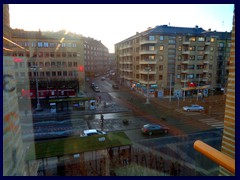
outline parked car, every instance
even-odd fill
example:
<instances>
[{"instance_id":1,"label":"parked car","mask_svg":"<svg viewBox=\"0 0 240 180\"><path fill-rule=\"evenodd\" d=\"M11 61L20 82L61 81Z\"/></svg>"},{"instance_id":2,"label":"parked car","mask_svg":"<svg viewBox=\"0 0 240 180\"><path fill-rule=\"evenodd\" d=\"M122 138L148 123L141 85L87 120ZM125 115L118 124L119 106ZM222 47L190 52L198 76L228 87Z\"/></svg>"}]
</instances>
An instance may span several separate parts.
<instances>
[{"instance_id":1,"label":"parked car","mask_svg":"<svg viewBox=\"0 0 240 180\"><path fill-rule=\"evenodd\" d=\"M115 89L119 89L119 86L117 84L113 84L112 87L113 88Z\"/></svg>"},{"instance_id":2,"label":"parked car","mask_svg":"<svg viewBox=\"0 0 240 180\"><path fill-rule=\"evenodd\" d=\"M100 130L94 129L90 129L86 130L83 130L81 135L79 136L81 137L85 137L95 135L103 135L108 133L105 132Z\"/></svg>"},{"instance_id":3,"label":"parked car","mask_svg":"<svg viewBox=\"0 0 240 180\"><path fill-rule=\"evenodd\" d=\"M145 124L141 129L142 133L145 134L149 135L156 134L162 134L162 133L166 134L170 131L169 130L167 127L159 125L160 124Z\"/></svg>"},{"instance_id":4,"label":"parked car","mask_svg":"<svg viewBox=\"0 0 240 180\"><path fill-rule=\"evenodd\" d=\"M184 106L183 109L185 111L189 111L187 112L192 111L200 111L200 112L204 110L204 107L200 106L195 104L195 105L188 106Z\"/></svg>"},{"instance_id":5,"label":"parked car","mask_svg":"<svg viewBox=\"0 0 240 180\"><path fill-rule=\"evenodd\" d=\"M104 81L105 79L105 77L101 77L101 80Z\"/></svg>"}]
</instances>

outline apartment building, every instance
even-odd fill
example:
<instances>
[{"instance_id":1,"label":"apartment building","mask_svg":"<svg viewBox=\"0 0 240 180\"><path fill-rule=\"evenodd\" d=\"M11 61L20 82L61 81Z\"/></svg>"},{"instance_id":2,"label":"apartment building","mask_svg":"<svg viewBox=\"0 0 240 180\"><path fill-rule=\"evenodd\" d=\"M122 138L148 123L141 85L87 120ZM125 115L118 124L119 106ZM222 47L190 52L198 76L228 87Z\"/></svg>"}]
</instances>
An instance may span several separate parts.
<instances>
[{"instance_id":1,"label":"apartment building","mask_svg":"<svg viewBox=\"0 0 240 180\"><path fill-rule=\"evenodd\" d=\"M19 90L21 90L22 85L26 84L25 80L29 77L31 88L35 89L36 76L38 79L39 88L47 89L54 88L60 89L61 88L74 88L79 92L85 89L84 79L85 79L84 67L83 42L81 36L66 31L52 32L30 31L26 31L19 29L13 29L11 35L12 33L12 41L16 43L12 48L14 51L14 53L8 55L18 58L20 60L15 62L15 77L19 79L18 84ZM26 57L25 62L21 57ZM17 47L21 47L20 49Z\"/></svg>"},{"instance_id":2,"label":"apartment building","mask_svg":"<svg viewBox=\"0 0 240 180\"><path fill-rule=\"evenodd\" d=\"M98 76L98 75L106 73L106 71L110 69L109 58L109 53L108 48L105 47L102 43L103 42L87 37L89 38L84 37L83 39L84 53L84 57L85 69L86 77L91 77Z\"/></svg>"},{"instance_id":3,"label":"apartment building","mask_svg":"<svg viewBox=\"0 0 240 180\"><path fill-rule=\"evenodd\" d=\"M145 31L136 34L114 45L117 64L118 76L120 79L120 83L123 83L130 87L135 88L138 92L146 93L148 89L150 94L161 97L171 95L177 95L179 96L191 94L192 92L188 87L189 83L202 86L201 90L206 95L208 95L208 89L222 88L226 86L227 70L227 63L229 52L231 37L231 33L227 32L219 32L208 30L207 31L197 26L193 28L181 27L176 27L165 25L161 25L154 28L149 28Z\"/></svg>"}]
</instances>

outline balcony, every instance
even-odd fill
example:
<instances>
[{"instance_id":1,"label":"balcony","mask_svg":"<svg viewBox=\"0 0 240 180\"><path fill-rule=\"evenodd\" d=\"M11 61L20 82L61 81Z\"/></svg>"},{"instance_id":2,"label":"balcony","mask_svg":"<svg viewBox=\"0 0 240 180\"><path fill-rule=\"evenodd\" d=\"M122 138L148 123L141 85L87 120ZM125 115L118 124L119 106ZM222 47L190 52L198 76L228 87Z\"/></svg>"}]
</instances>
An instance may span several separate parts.
<instances>
[{"instance_id":1,"label":"balcony","mask_svg":"<svg viewBox=\"0 0 240 180\"><path fill-rule=\"evenodd\" d=\"M210 54L210 52L211 51L208 50L204 51L204 54Z\"/></svg>"},{"instance_id":2,"label":"balcony","mask_svg":"<svg viewBox=\"0 0 240 180\"><path fill-rule=\"evenodd\" d=\"M188 50L184 50L183 49L182 54L190 54L190 51Z\"/></svg>"},{"instance_id":3,"label":"balcony","mask_svg":"<svg viewBox=\"0 0 240 180\"><path fill-rule=\"evenodd\" d=\"M205 42L205 45L210 45L210 42Z\"/></svg>"},{"instance_id":4,"label":"balcony","mask_svg":"<svg viewBox=\"0 0 240 180\"><path fill-rule=\"evenodd\" d=\"M143 74L149 74L147 73L152 74L156 74L156 71L147 71L144 69L142 69L138 71L140 72L138 73Z\"/></svg>"},{"instance_id":5,"label":"balcony","mask_svg":"<svg viewBox=\"0 0 240 180\"><path fill-rule=\"evenodd\" d=\"M147 44L156 44L157 42L157 40L141 40L140 43L140 45Z\"/></svg>"},{"instance_id":6,"label":"balcony","mask_svg":"<svg viewBox=\"0 0 240 180\"><path fill-rule=\"evenodd\" d=\"M146 54L157 54L157 51L155 50L156 51L152 50L142 50L138 53L141 55Z\"/></svg>"},{"instance_id":7,"label":"balcony","mask_svg":"<svg viewBox=\"0 0 240 180\"><path fill-rule=\"evenodd\" d=\"M209 70L205 68L203 70L204 73L207 73Z\"/></svg>"},{"instance_id":8,"label":"balcony","mask_svg":"<svg viewBox=\"0 0 240 180\"><path fill-rule=\"evenodd\" d=\"M182 61L182 64L189 64L190 62L190 60L186 60Z\"/></svg>"},{"instance_id":9,"label":"balcony","mask_svg":"<svg viewBox=\"0 0 240 180\"><path fill-rule=\"evenodd\" d=\"M185 41L184 40L183 45L190 45L190 41Z\"/></svg>"},{"instance_id":10,"label":"balcony","mask_svg":"<svg viewBox=\"0 0 240 180\"><path fill-rule=\"evenodd\" d=\"M186 79L181 79L182 84L183 83L187 83L189 81Z\"/></svg>"},{"instance_id":11,"label":"balcony","mask_svg":"<svg viewBox=\"0 0 240 180\"><path fill-rule=\"evenodd\" d=\"M132 72L133 71L132 68L124 68L124 71L127 72Z\"/></svg>"},{"instance_id":12,"label":"balcony","mask_svg":"<svg viewBox=\"0 0 240 180\"><path fill-rule=\"evenodd\" d=\"M146 84L156 84L157 81L155 80L149 80L149 81L146 79L141 79L140 78L139 83Z\"/></svg>"},{"instance_id":13,"label":"balcony","mask_svg":"<svg viewBox=\"0 0 240 180\"><path fill-rule=\"evenodd\" d=\"M129 48L133 47L132 46L132 44L126 44L128 45L124 45L119 48L121 50Z\"/></svg>"},{"instance_id":14,"label":"balcony","mask_svg":"<svg viewBox=\"0 0 240 180\"><path fill-rule=\"evenodd\" d=\"M209 64L209 59L208 61L207 59L202 62L205 64Z\"/></svg>"},{"instance_id":15,"label":"balcony","mask_svg":"<svg viewBox=\"0 0 240 180\"><path fill-rule=\"evenodd\" d=\"M157 62L157 60L155 59L150 59L152 60L147 59L143 59L138 62L141 64L156 64Z\"/></svg>"},{"instance_id":16,"label":"balcony","mask_svg":"<svg viewBox=\"0 0 240 180\"><path fill-rule=\"evenodd\" d=\"M182 68L181 73L188 73L190 71L187 69L183 69Z\"/></svg>"},{"instance_id":17,"label":"balcony","mask_svg":"<svg viewBox=\"0 0 240 180\"><path fill-rule=\"evenodd\" d=\"M126 60L126 62L125 60L123 64L132 64L133 63L132 60Z\"/></svg>"}]
</instances>

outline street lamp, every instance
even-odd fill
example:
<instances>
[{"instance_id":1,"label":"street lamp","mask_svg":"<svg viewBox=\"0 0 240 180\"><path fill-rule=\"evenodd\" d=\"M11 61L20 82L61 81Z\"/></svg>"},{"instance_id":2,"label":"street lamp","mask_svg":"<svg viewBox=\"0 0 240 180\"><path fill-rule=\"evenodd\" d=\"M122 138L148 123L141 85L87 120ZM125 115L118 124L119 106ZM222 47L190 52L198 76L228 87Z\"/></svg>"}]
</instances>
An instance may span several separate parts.
<instances>
[{"instance_id":1,"label":"street lamp","mask_svg":"<svg viewBox=\"0 0 240 180\"><path fill-rule=\"evenodd\" d=\"M38 88L38 76L37 78L38 72L37 74L38 70L39 69L41 69L37 66L32 67L30 68L36 72L35 76L36 84L36 90L37 104L37 108L34 110L38 111L42 111L43 109L41 107L39 99Z\"/></svg>"},{"instance_id":2,"label":"street lamp","mask_svg":"<svg viewBox=\"0 0 240 180\"><path fill-rule=\"evenodd\" d=\"M150 104L149 99L149 71L151 71L151 67L150 69L149 64L148 62L148 67L144 69L148 72L147 85L147 97L145 105L146 104Z\"/></svg>"}]
</instances>

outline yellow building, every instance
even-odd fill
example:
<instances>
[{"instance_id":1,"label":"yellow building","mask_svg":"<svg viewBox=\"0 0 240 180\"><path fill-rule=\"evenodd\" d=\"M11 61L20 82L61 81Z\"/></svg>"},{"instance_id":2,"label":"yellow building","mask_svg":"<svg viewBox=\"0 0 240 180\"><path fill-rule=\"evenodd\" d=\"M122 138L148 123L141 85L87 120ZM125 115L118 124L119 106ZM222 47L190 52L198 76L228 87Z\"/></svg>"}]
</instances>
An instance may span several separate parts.
<instances>
[{"instance_id":1,"label":"yellow building","mask_svg":"<svg viewBox=\"0 0 240 180\"><path fill-rule=\"evenodd\" d=\"M137 87L136 89L140 91L146 92L146 87L149 87L150 92L160 92L163 96L174 95L179 94L180 96L184 93L180 89L186 87L188 82L194 82L195 84L208 85L211 89L222 88L226 86L227 74L227 61L229 56L230 40L230 33L226 32L219 32L208 30L207 31L197 26L193 28L181 27L176 27L165 25L149 28L145 31L134 35L116 44L115 45L115 54L117 63L118 75L120 79L120 82L130 87ZM209 91L205 91L205 95L207 95Z\"/></svg>"}]
</instances>

